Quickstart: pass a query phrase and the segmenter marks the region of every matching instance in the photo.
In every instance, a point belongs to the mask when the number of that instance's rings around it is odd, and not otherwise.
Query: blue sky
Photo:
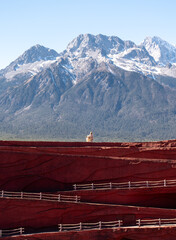
[[[176,33],[175,29],[176,21],[176,16],[175,12],[176,6],[176,0],[0,0],[0,30],[1,34],[0,43],[0,69],[6,66],[20,55],[27,49],[36,44],[40,44],[60,52],[64,50],[69,42],[78,35],[82,33],[86,33],[112,35],[118,36],[124,40],[131,40],[138,44],[147,36],[159,36],[172,44],[176,44]]]

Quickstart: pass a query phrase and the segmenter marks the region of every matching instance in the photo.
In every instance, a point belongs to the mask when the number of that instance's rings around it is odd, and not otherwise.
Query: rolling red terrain
[[[92,183],[96,184],[105,183],[121,183],[125,182],[154,181],[176,180],[176,140],[142,143],[101,143],[63,142],[30,142],[0,141],[0,190],[18,192],[38,192],[63,194],[69,196],[80,195],[81,201],[76,203],[72,202],[60,202],[55,201],[18,199],[14,197],[6,197],[2,195],[0,199],[0,229],[11,229],[21,227],[25,228],[26,233],[36,233],[31,235],[13,237],[13,239],[71,239],[91,239],[96,240],[111,239],[175,239],[176,235],[176,226],[163,226],[158,228],[155,226],[143,226],[140,228],[136,226],[137,219],[171,219],[176,218],[176,186],[165,186],[117,189],[104,189],[74,190],[73,184],[85,184]],[[115,221],[122,220],[123,224],[122,228],[83,231],[63,232],[54,233],[53,231],[58,231],[58,224],[74,224],[82,222],[92,223],[102,221]],[[8,240],[12,237],[6,237]]]

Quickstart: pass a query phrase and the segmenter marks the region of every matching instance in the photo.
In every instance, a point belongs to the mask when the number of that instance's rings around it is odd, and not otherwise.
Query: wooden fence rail
[[[125,228],[129,226],[127,226],[123,226],[123,221],[121,220],[117,220],[119,221],[105,222],[100,222],[102,221],[95,223],[87,223],[69,224],[58,224],[58,227],[60,232],[65,231],[78,231],[95,229],[99,229],[99,230],[107,228]],[[146,226],[146,227],[150,225],[156,226],[158,227],[166,225],[176,225],[176,218],[170,219],[162,219],[158,218],[160,219],[140,219],[136,220],[136,225],[134,226],[130,226],[131,227],[136,227]]]
[[[3,198],[15,198],[20,199],[37,200],[55,201],[68,202],[80,202],[80,196],[70,196],[58,194],[54,194],[40,193],[42,192],[38,193],[21,192],[17,192],[3,191],[4,190],[0,191],[0,197]]]
[[[162,219],[158,218],[160,219],[148,219],[150,220],[144,219],[140,219],[136,220],[136,222],[137,226],[141,227],[139,226],[154,225],[159,225],[157,226],[172,224],[176,224],[176,218],[170,219]]]
[[[59,224],[58,227],[60,232],[63,231],[77,231],[86,230],[99,229],[99,230],[107,228],[118,228],[116,227],[120,228],[122,225],[122,220],[117,220],[119,221],[107,222],[102,222],[100,221],[96,223],[86,223],[70,224]]]
[[[95,229],[100,230],[108,228],[127,228],[128,226],[123,226],[123,221],[121,220],[116,220],[118,221],[104,222],[100,221],[95,223],[81,223],[83,222],[76,224],[58,224],[58,228],[59,232],[66,231],[76,231],[91,230]],[[170,219],[162,219],[158,218],[160,219],[137,219],[136,221],[136,225],[134,226],[129,226],[131,227],[142,227],[140,226],[146,227],[150,225],[160,227],[167,225],[176,225],[176,218]],[[24,228],[21,227],[21,228],[6,230],[0,230],[0,237],[4,237],[16,235],[20,235],[24,234]]]
[[[24,232],[24,228],[18,228],[16,229],[4,230],[0,230],[0,237],[4,237],[16,235],[22,235]]]
[[[150,188],[167,187],[176,187],[176,180],[169,180],[163,179],[165,180],[153,181],[148,181],[130,182],[132,181],[121,183],[111,183],[113,182],[107,183],[103,183],[97,184],[93,183],[87,184],[74,184],[73,187],[74,190],[87,190],[104,189],[127,189],[144,188]]]

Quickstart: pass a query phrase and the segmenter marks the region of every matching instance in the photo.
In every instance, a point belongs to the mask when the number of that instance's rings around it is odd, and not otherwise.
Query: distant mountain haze
[[[87,134],[93,130],[95,141],[131,141],[156,140],[176,138],[176,47],[170,44],[158,37],[147,37],[139,46],[131,41],[125,41],[115,36],[81,34],[70,42],[65,50],[60,53],[40,45],[35,45],[28,50],[4,69],[0,70],[0,109],[1,113],[0,118],[1,123],[0,127],[2,138],[62,140],[80,140],[84,141]]]

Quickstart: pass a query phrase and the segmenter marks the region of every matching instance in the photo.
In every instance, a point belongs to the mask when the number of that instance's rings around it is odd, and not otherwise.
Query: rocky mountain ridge
[[[145,39],[141,45],[137,45],[131,41],[124,41],[117,37],[109,37],[100,34],[96,36],[89,34],[82,34],[70,42],[66,50],[59,54],[55,51],[39,45],[32,47],[17,59],[4,69],[0,71],[0,89],[1,130],[5,135],[10,134],[20,137],[34,137],[73,139],[78,132],[81,139],[86,134],[88,129],[96,131],[99,139],[110,138],[115,139],[129,137],[132,133],[132,139],[154,138],[158,139],[168,134],[168,138],[173,138],[174,132],[170,129],[175,120],[176,63],[174,55],[174,46],[167,44],[162,40],[157,37]],[[157,58],[159,50],[161,58]],[[161,127],[165,126],[166,130]]]
[[[66,50],[59,54],[54,50],[38,45],[32,47],[23,54],[4,69],[0,70],[0,75],[5,77],[9,82],[18,76],[24,74],[30,75],[30,76],[34,75],[53,64],[55,62],[59,62],[64,59],[69,71],[74,68],[75,72],[78,65],[80,71],[80,66],[79,61],[85,67],[83,62],[88,60],[91,61],[93,60],[99,63],[104,62],[111,63],[125,70],[142,73],[151,77],[157,75],[165,75],[175,77],[176,73],[175,67],[176,63],[176,58],[174,54],[176,53],[176,47],[157,37],[147,38],[138,46],[131,41],[124,41],[117,37],[113,36],[110,37],[100,34],[96,36],[89,34],[81,34],[69,43]],[[158,60],[160,55],[162,55],[163,62]]]

